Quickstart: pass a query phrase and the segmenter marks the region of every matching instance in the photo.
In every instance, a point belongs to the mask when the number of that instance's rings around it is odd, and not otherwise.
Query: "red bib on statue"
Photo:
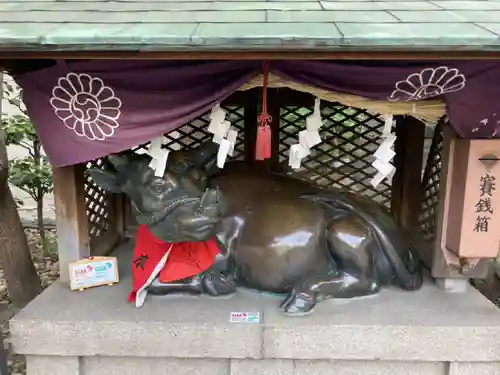
[[[198,274],[210,268],[214,263],[215,257],[219,252],[217,245],[213,238],[205,242],[193,242],[167,243],[160,240],[155,237],[146,225],[140,225],[137,232],[132,264],[133,284],[133,290],[129,297],[130,302],[135,302],[137,306],[142,306],[147,293],[146,289],[158,275],[161,282],[170,282],[184,279]]]

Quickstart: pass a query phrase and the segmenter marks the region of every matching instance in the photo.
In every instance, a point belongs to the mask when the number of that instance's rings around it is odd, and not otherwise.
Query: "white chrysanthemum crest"
[[[417,73],[410,74],[405,80],[399,81],[395,84],[395,88],[392,93],[387,99],[391,101],[410,101],[427,99],[448,93],[458,91],[464,88],[466,84],[466,77],[457,69],[444,66],[440,66],[436,68],[426,68]]]
[[[63,122],[66,127],[73,130],[78,136],[86,138],[90,140],[104,140],[114,135],[115,129],[119,127],[118,119],[121,114],[122,101],[116,97],[114,90],[110,87],[104,84],[103,80],[96,77],[92,77],[88,74],[68,73],[67,75],[58,79],[57,85],[53,88],[50,103],[59,119]]]

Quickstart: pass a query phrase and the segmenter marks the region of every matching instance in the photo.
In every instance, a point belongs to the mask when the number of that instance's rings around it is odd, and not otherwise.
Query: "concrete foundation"
[[[58,282],[54,284],[11,320],[11,332],[14,351],[27,355],[28,375],[135,375],[143,374],[168,375],[198,374],[203,375],[407,375],[500,375],[500,310],[470,286],[465,293],[446,293],[429,281],[419,292],[407,292],[393,288],[384,290],[377,297],[346,302],[328,301],[321,303],[311,316],[297,318],[282,316],[278,309],[280,299],[243,290],[231,298],[219,299],[186,297],[148,298],[145,305],[138,309],[126,301],[130,288],[130,247],[123,247],[119,249],[121,282],[113,287],[102,287],[82,292],[71,292],[67,286]],[[261,314],[259,323],[230,323],[230,312],[248,312]]]

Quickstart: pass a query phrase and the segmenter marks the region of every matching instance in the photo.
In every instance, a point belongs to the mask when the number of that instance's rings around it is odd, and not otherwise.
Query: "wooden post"
[[[56,218],[60,275],[61,281],[65,282],[69,282],[69,264],[73,262],[90,256],[88,220],[86,214],[84,183],[84,164],[70,166],[53,168],[54,196],[56,211]]]
[[[112,224],[118,236],[118,240],[123,240],[126,230],[126,222],[125,218],[126,210],[126,198],[125,194],[121,193],[119,194],[114,194],[111,196],[113,207],[113,211]]]
[[[410,116],[396,116],[396,133],[397,137],[395,148],[396,155],[394,160],[396,169],[393,179],[392,202],[391,207],[393,213],[405,229],[409,231],[413,231],[417,222],[420,211],[421,199],[421,180],[423,164],[423,156],[425,132],[425,125],[420,121]]]
[[[271,127],[272,136],[271,141],[271,150],[270,169],[273,171],[277,171],[279,168],[279,161],[280,157],[279,152],[280,138],[281,104],[279,89],[268,89],[268,109],[269,113],[272,118]]]
[[[7,352],[4,346],[3,335],[0,339],[0,375],[8,375],[9,371],[8,372]],[[0,114],[2,113],[3,91],[3,74],[0,70]],[[1,135],[0,135],[1,138],[3,136]],[[1,140],[0,140],[1,143],[3,141]],[[2,167],[0,164],[0,168]]]
[[[258,106],[258,100],[257,89],[253,89],[245,91],[244,102],[244,152],[245,162],[249,164],[255,164],[255,150],[257,130]]]
[[[90,250],[91,256],[108,256],[119,242],[124,239],[126,230],[125,214],[126,196],[121,193],[119,194],[110,194],[107,198],[109,202],[108,210],[109,227],[102,233],[90,239]]]

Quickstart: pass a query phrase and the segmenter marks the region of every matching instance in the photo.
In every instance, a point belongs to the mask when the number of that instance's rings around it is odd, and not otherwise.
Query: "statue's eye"
[[[166,188],[166,184],[167,185],[165,181],[161,179],[156,179],[151,182],[151,188],[154,192],[159,193],[163,192]]]

